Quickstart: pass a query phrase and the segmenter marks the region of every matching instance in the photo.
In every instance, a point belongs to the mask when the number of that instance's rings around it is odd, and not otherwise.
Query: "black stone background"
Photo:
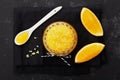
[[[120,80],[120,68],[119,70],[120,64],[120,24],[120,5],[119,0],[91,0],[69,0],[0,0],[0,80]],[[77,76],[76,75],[70,76],[51,75],[43,74],[15,74],[13,70],[13,22],[13,9],[17,7],[30,7],[49,6],[58,6],[56,5],[69,6],[74,7],[82,5],[90,5],[94,7],[99,7],[100,5],[98,4],[102,4],[104,6],[102,6],[104,10],[104,16],[102,20],[102,23],[104,27],[104,29],[106,40],[105,39],[107,46],[108,44],[106,51],[108,59],[108,62],[100,68],[98,69],[91,69],[91,73]]]

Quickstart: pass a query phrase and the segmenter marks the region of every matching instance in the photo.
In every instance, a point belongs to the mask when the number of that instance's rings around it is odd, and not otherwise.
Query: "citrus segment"
[[[95,57],[99,54],[101,53],[105,46],[105,45],[101,43],[95,42],[96,43],[92,43],[85,46],[83,48],[79,50],[75,57],[75,63],[82,63],[90,60]]]
[[[89,9],[87,8],[83,8],[81,12],[81,19],[82,23],[88,32],[95,36],[103,36],[103,31],[102,26],[99,20],[95,14]]]

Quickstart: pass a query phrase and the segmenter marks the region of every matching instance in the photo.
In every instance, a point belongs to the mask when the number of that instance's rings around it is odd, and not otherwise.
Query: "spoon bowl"
[[[23,31],[22,31],[17,34],[14,40],[14,41],[16,44],[17,45],[22,45],[26,43],[31,35],[32,32],[28,29]]]

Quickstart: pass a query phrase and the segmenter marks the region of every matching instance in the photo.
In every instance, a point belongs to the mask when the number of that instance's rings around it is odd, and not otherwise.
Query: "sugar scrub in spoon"
[[[50,18],[62,9],[62,6],[57,7],[55,8],[46,15],[34,25],[28,29],[22,31],[17,34],[14,40],[15,44],[18,45],[22,45],[26,43],[29,39],[31,35],[33,32],[34,31],[41,25]]]

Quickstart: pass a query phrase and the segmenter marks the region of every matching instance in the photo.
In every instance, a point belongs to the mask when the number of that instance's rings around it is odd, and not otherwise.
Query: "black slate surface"
[[[72,74],[76,75],[77,72],[77,75],[84,73],[89,73],[89,69],[92,67],[94,67],[94,68],[102,66],[104,62],[106,62],[107,59],[105,55],[106,53],[104,48],[104,50],[100,55],[93,59],[85,63],[81,64],[75,64],[74,61],[76,53],[85,45],[95,42],[99,42],[104,43],[104,41],[105,37],[97,37],[93,36],[85,29],[80,20],[80,12],[83,6],[80,6],[76,7],[63,7],[63,9],[47,21],[42,25],[35,31],[34,32],[27,43],[21,46],[18,46],[14,44],[14,59],[16,70],[17,72],[17,69],[22,72],[35,72],[44,73],[48,74],[48,70],[50,75],[50,73],[63,74],[61,75],[68,74]],[[42,58],[41,56],[47,55],[47,52],[43,45],[42,40],[43,33],[47,26],[53,22],[55,22],[56,21],[64,21],[69,23],[74,27],[77,32],[78,38],[78,42],[76,47],[72,53],[70,54],[72,58],[68,58],[62,57],[72,66],[68,66],[64,61],[60,59],[61,58],[56,56],[47,58],[49,57]],[[15,37],[17,33],[23,30],[27,29],[33,25],[39,20],[46,14],[55,7],[48,7],[28,8],[22,7],[24,8],[18,8],[14,9],[14,37]],[[35,48],[34,47],[39,44],[39,48],[36,49],[40,51],[40,54],[38,55],[33,56],[29,58],[26,58],[26,54],[28,54],[30,49],[31,50]],[[103,10],[102,8],[97,8],[86,6],[94,12],[100,20],[101,22],[102,18]],[[35,41],[34,36],[38,38]],[[108,45],[106,44],[105,44],[106,46]],[[55,71],[57,70],[58,72]],[[29,68],[31,69],[28,69]]]
[[[119,70],[120,64],[120,24],[120,4],[119,0],[95,0],[88,0],[65,0],[18,0],[0,0],[0,40],[1,45],[0,46],[0,79],[3,80],[102,80],[120,80],[120,68]],[[91,71],[91,73],[85,75],[67,76],[54,75],[42,74],[15,74],[13,70],[14,69],[13,66],[13,9],[17,7],[33,7],[48,6],[56,6],[60,5],[67,6],[76,7],[82,5],[89,5],[99,7],[102,5],[98,3],[102,3],[102,4],[104,11],[104,15],[103,19],[102,19],[106,38],[105,42],[108,46],[107,45],[106,49],[108,60],[108,62],[100,68],[96,69],[90,69]],[[103,3],[104,1],[104,5]]]

